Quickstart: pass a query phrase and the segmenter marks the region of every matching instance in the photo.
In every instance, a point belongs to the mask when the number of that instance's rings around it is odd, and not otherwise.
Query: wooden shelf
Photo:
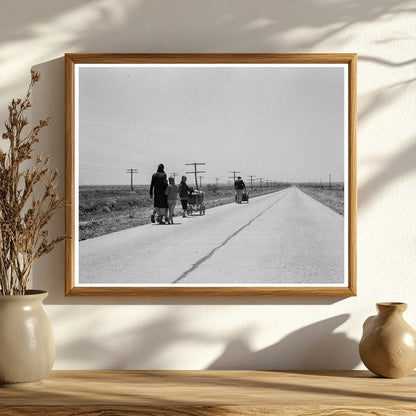
[[[158,416],[185,415],[189,416],[226,415],[246,416],[277,415],[293,416],[330,415],[356,416],[371,415],[395,416],[416,415],[416,372],[403,379],[388,379],[378,378],[366,371],[160,371],[53,371],[41,385],[36,387],[0,389],[0,415],[40,415],[127,416],[135,415]]]

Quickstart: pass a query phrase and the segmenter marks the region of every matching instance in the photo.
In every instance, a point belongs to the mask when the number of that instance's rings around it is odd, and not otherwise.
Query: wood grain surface
[[[416,415],[416,373],[402,379],[388,379],[378,378],[365,371],[316,371],[294,372],[270,371],[54,371],[39,387],[0,389],[0,415],[101,415],[193,415],[197,416],[216,415],[236,415],[240,416],[277,415],[297,416],[320,415],[384,415]]]

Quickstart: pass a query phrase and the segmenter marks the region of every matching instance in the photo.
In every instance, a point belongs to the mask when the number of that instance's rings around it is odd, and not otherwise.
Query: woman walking
[[[151,221],[155,223],[155,212],[157,216],[156,221],[160,224],[165,224],[162,217],[165,217],[166,223],[168,223],[167,212],[168,207],[167,198],[165,194],[165,191],[168,184],[166,172],[165,174],[164,169],[164,164],[158,164],[157,172],[152,175],[151,183],[149,192],[152,199],[154,195],[154,211],[151,217]]]

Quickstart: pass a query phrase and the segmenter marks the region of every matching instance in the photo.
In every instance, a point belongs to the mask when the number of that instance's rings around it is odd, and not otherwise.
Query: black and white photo
[[[205,294],[238,294],[273,293],[277,294],[340,293],[351,296],[355,289],[355,247],[354,96],[355,80],[351,71],[355,57],[340,55],[322,60],[306,55],[285,59],[273,54],[266,59],[239,59],[230,55],[214,61],[205,55],[182,55],[183,59],[154,58],[138,55],[136,59],[94,59],[94,55],[67,55],[67,68],[71,82],[67,87],[67,144],[73,181],[67,195],[72,204],[68,261],[72,291],[99,290],[105,293]]]

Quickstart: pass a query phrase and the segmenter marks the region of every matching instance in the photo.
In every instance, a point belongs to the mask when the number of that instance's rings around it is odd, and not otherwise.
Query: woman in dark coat
[[[165,174],[164,169],[164,164],[159,164],[157,172],[152,175],[151,183],[149,192],[152,199],[154,195],[154,211],[157,215],[157,220],[160,224],[164,224],[163,217],[167,220],[167,209],[168,207],[167,198],[165,194],[165,190],[168,184],[166,172]],[[151,217],[153,223],[154,221],[154,213]]]

